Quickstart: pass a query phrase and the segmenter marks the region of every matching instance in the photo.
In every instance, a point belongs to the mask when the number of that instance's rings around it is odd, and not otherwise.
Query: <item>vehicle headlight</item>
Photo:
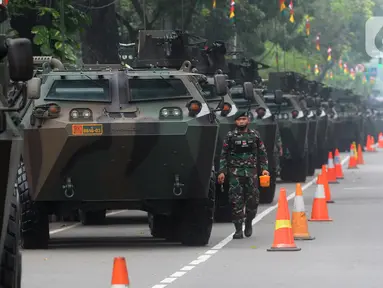
[[[92,112],[89,108],[73,108],[69,113],[69,117],[71,121],[88,121],[92,120],[93,117]]]
[[[180,108],[176,107],[165,107],[167,108],[162,108],[160,111],[160,118],[165,118],[170,119],[174,118],[179,119],[182,117],[182,111]]]
[[[288,117],[289,119],[288,114],[284,114],[283,117],[284,119],[288,119]]]
[[[278,119],[283,119],[283,115],[281,114],[279,114],[278,117]]]
[[[181,113],[182,112],[178,109],[174,109],[176,110],[173,110],[173,115],[175,116],[179,116]]]
[[[84,110],[83,113],[83,117],[88,118],[90,118],[91,114],[90,110]]]
[[[72,110],[70,114],[71,118],[76,119],[79,117],[79,112],[76,110]]]
[[[161,115],[165,117],[167,117],[169,115],[169,111],[167,109],[163,109],[162,111],[161,109]]]

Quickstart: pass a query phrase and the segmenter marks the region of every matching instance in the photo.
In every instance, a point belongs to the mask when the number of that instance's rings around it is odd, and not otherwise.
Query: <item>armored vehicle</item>
[[[339,117],[335,123],[335,133],[337,136],[337,147],[341,153],[350,149],[350,144],[355,140],[357,144],[361,144],[363,140],[363,116],[358,114],[358,105],[360,105],[360,100],[357,96],[352,94],[350,90],[333,89],[331,97],[334,101],[335,104],[334,107],[337,112]]]
[[[302,78],[300,85],[305,97],[302,104],[307,106],[310,112],[309,123],[309,171],[308,175],[312,176],[315,172],[315,168],[320,168],[323,164],[327,163],[328,157],[328,152],[333,150],[328,148],[328,143],[330,136],[328,135],[330,131],[329,126],[328,116],[325,111],[321,106],[321,99],[327,96],[322,96],[326,91],[324,85],[315,81],[309,81]]]
[[[0,102],[0,164],[1,168],[0,185],[0,205],[1,209],[0,218],[1,227],[0,248],[1,261],[0,264],[0,287],[5,288],[21,288],[22,258],[19,250],[20,244],[20,200],[14,185],[15,178],[22,148],[22,139],[19,132],[19,123],[17,120],[18,113],[24,106],[27,100],[27,94],[28,88],[26,82],[31,79],[33,75],[32,48],[31,42],[27,39],[22,38],[18,39],[5,39],[4,35],[0,35],[0,81],[1,85]],[[0,5],[0,26],[5,24],[7,12],[5,5]]]
[[[283,155],[280,160],[281,169],[280,176],[283,181],[305,182],[307,174],[308,164],[308,132],[309,126],[307,118],[300,105],[300,97],[296,94],[297,88],[296,75],[292,72],[271,72],[269,75],[267,93],[264,97],[266,103],[277,119],[280,133],[283,145]],[[269,93],[280,89],[283,95],[281,104],[275,104],[274,96]]]
[[[64,70],[60,62],[54,70],[46,71],[41,77],[36,98],[28,107],[23,118],[25,144],[23,157],[26,169],[19,187],[24,200],[31,203],[22,220],[30,223],[29,230],[23,231],[24,247],[30,249],[47,248],[49,237],[47,216],[58,211],[70,211],[79,208],[82,224],[97,224],[103,220],[106,209],[134,209],[147,211],[149,215],[149,226],[153,236],[181,242],[186,245],[204,245],[208,243],[212,229],[215,198],[215,185],[216,177],[212,168],[217,139],[218,127],[214,111],[210,109],[197,85],[198,74],[191,72],[191,62],[176,59],[170,47],[171,62],[168,56],[150,62],[150,56],[139,50],[134,69],[120,69],[111,65],[101,65],[86,66],[78,70]],[[164,35],[156,36],[156,31],[140,31],[140,49],[161,47]],[[227,95],[227,83],[224,75],[214,75],[214,83],[217,95]],[[43,62],[55,63],[50,57]],[[171,33],[167,39],[173,40]],[[176,66],[181,70],[171,68]]]

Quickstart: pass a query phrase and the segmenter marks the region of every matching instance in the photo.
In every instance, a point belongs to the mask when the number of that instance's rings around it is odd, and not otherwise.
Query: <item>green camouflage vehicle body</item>
[[[27,81],[33,77],[32,45],[29,40],[24,38],[14,39],[6,39],[5,35],[0,35],[0,82],[1,86],[0,101],[0,166],[1,170],[0,179],[0,220],[1,226],[0,249],[0,287],[5,288],[21,288],[22,264],[22,259],[20,251],[20,231],[21,227],[20,222],[20,201],[18,192],[14,185],[18,164],[22,149],[23,141],[20,135],[19,123],[17,117],[20,111],[24,107],[27,97],[28,86]],[[0,27],[2,31],[6,29],[7,11],[6,6],[0,3]]]
[[[116,69],[111,66],[78,70],[53,70],[41,76],[42,80],[39,96],[25,112],[23,119],[25,145],[23,154],[26,170],[25,178],[29,187],[22,192],[33,203],[31,210],[32,219],[22,219],[31,223],[28,231],[24,231],[25,249],[47,248],[49,238],[47,216],[58,211],[71,211],[79,208],[83,224],[94,224],[103,220],[106,209],[135,209],[149,212],[149,224],[153,236],[179,241],[187,245],[206,245],[210,237],[214,209],[215,177],[212,168],[218,130],[218,123],[197,87],[196,74],[190,72],[191,63],[186,61],[180,70],[162,69],[136,69],[132,70]],[[194,114],[187,109],[192,104],[200,110]]]

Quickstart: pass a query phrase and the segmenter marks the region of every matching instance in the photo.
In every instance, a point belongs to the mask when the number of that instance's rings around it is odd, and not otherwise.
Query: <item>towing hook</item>
[[[62,187],[64,191],[64,194],[66,198],[71,198],[75,195],[74,186],[72,183],[71,178],[68,177],[66,180],[66,185],[65,183]]]
[[[175,176],[175,182],[173,186],[173,193],[175,196],[179,196],[182,195],[183,191],[182,188],[184,185],[182,182],[181,184],[179,180],[179,176],[177,173]]]

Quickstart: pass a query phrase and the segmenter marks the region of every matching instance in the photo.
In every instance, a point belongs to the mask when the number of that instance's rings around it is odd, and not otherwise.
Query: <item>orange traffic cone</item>
[[[114,260],[111,285],[111,288],[128,288],[130,283],[129,284],[129,279],[127,267],[125,258],[123,257],[115,257]]]
[[[353,144],[351,144],[350,153],[348,169],[358,169],[357,165],[357,161],[354,154],[354,149]]]
[[[362,152],[362,148],[360,144],[358,144],[358,152],[357,165],[361,165],[365,164],[364,161],[363,155]]]
[[[327,181],[332,184],[337,184],[340,182],[338,181],[337,181],[335,165],[334,164],[333,153],[331,152],[329,152],[328,157],[327,178]]]
[[[266,251],[300,251],[301,249],[296,246],[294,240],[290,218],[290,216],[286,194],[285,188],[281,188],[280,191],[277,211],[275,228],[273,245]]]
[[[311,217],[308,221],[333,221],[333,220],[329,218],[328,211],[324,189],[323,184],[318,184],[313,202],[312,208]],[[322,178],[322,175],[317,176],[321,178]]]
[[[334,159],[335,165],[336,178],[339,179],[344,179],[344,177],[343,170],[340,158],[340,154],[338,149],[335,150],[335,155]]]
[[[296,190],[294,202],[294,206],[292,214],[292,225],[293,235],[295,240],[314,240],[315,238],[316,237],[311,237],[308,230],[308,224],[306,215],[304,202],[303,195],[300,183],[296,183]]]
[[[378,142],[378,146],[379,148],[383,148],[383,133],[379,133]]]
[[[317,184],[322,184],[324,188],[326,200],[327,203],[336,203],[331,199],[331,195],[330,186],[327,179],[328,179],[327,177],[328,173],[326,169],[326,165],[322,165],[321,177],[318,177]]]
[[[371,135],[369,135],[367,136],[366,147],[366,151],[371,152]]]

